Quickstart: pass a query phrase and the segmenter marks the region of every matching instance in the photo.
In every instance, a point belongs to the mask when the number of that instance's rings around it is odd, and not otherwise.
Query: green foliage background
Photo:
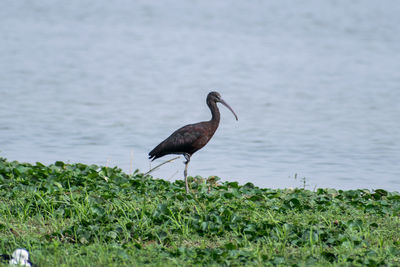
[[[144,175],[137,170],[131,175],[125,174],[118,168],[110,168],[93,165],[57,163],[48,166],[38,163],[34,165],[0,159],[0,254],[11,254],[15,248],[24,247],[30,251],[32,261],[41,266],[139,266],[146,264],[157,266],[196,265],[277,266],[400,266],[400,193],[381,190],[351,190],[319,189],[312,191],[301,189],[262,189],[250,184],[240,185],[236,182],[225,182],[218,185],[218,177],[191,177],[192,194],[185,194],[183,181],[170,182]]]

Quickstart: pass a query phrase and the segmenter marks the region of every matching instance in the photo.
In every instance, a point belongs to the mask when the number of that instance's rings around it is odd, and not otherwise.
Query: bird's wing
[[[166,139],[153,149],[149,154],[150,158],[156,159],[165,155],[170,154],[183,153],[187,153],[191,154],[201,147],[197,148],[196,144],[201,140],[203,136],[201,131],[196,130],[195,124],[191,124],[183,127],[177,130],[173,133]]]

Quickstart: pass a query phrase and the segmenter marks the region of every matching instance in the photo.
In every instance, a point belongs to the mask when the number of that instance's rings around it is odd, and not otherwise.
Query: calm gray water
[[[216,89],[238,114],[239,121],[222,105],[220,127],[208,145],[193,156],[189,168],[189,175],[218,175],[224,180],[250,182],[263,187],[291,187],[302,186],[301,178],[306,177],[307,187],[359,188],[400,190],[400,4],[397,0],[389,1],[220,1],[82,1],[28,1],[2,0],[0,6],[0,156],[19,161],[51,163],[58,160],[120,167],[126,171],[137,168],[144,172],[149,170],[148,152],[176,129],[186,124],[209,119],[210,114],[204,100],[209,91]],[[154,176],[173,180],[182,178],[184,163],[182,158],[155,171]],[[153,166],[175,156],[169,156],[153,162]]]

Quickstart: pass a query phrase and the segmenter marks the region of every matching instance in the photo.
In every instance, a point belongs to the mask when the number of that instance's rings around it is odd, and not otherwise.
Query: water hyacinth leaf
[[[166,231],[161,230],[161,231],[158,232],[157,235],[160,240],[165,240],[167,238],[168,234]]]
[[[226,192],[223,194],[224,198],[229,199],[233,198],[234,195],[230,192]]]
[[[318,195],[322,194],[326,194],[326,192],[327,190],[322,188],[318,188],[317,190],[317,194],[320,194]]]
[[[224,247],[225,249],[230,250],[236,250],[237,248],[237,246],[231,242],[227,243],[224,245]]]
[[[134,247],[138,249],[142,249],[142,247],[143,247],[141,243],[137,242],[135,242],[134,245]]]
[[[206,231],[208,228],[208,223],[206,222],[202,222],[201,225],[201,229],[203,232],[207,232]]]
[[[292,198],[288,201],[286,201],[286,205],[290,208],[301,208],[301,204],[299,200],[296,198]]]
[[[89,243],[89,241],[84,237],[80,237],[79,240],[80,243],[85,244]]]
[[[247,199],[250,199],[248,200],[255,201],[260,201],[264,199],[265,198],[261,195],[253,195]]]
[[[347,226],[350,228],[356,228],[358,229],[362,227],[363,225],[363,221],[361,219],[357,219],[355,220],[350,220],[347,222]]]
[[[58,187],[60,189],[64,188],[63,187],[62,184],[58,182],[54,182],[54,185]]]
[[[41,168],[45,168],[46,166],[39,162],[36,162],[36,166]]]
[[[388,195],[388,199],[393,200],[400,200],[400,193],[398,192],[389,192]]]
[[[377,228],[379,225],[378,224],[374,222],[375,223],[371,223],[370,226],[372,228]]]
[[[243,187],[245,188],[249,188],[250,189],[255,188],[254,184],[250,182],[246,183]]]
[[[228,184],[227,185],[232,188],[239,188],[239,186],[238,182],[228,182]]]
[[[91,209],[92,213],[100,217],[104,215],[105,215],[105,212],[104,208],[103,208],[99,206],[92,206]]]
[[[244,230],[245,233],[254,233],[256,230],[256,226],[253,224],[250,224],[246,225],[246,226]]]
[[[166,204],[159,204],[157,207],[156,213],[155,216],[164,215],[169,215],[170,213],[169,208],[168,210],[168,205]]]
[[[378,255],[376,251],[374,250],[371,250],[367,251],[366,255],[372,257],[376,257]]]
[[[396,256],[400,256],[400,248],[398,247],[391,246],[390,248],[389,246],[389,250],[388,248],[390,254]]]
[[[134,226],[134,223],[133,222],[129,222],[125,224],[126,229],[131,230],[133,230]]]
[[[348,190],[350,191],[345,191],[344,194],[346,197],[353,199],[351,198],[356,198],[360,196],[360,192],[357,190]]]
[[[107,236],[111,238],[112,239],[116,239],[118,235],[119,234],[115,231],[109,231],[107,234]]]
[[[273,262],[275,264],[280,265],[285,263],[285,259],[284,257],[276,256],[278,257],[274,257]]]
[[[381,195],[382,196],[387,196],[388,194],[389,193],[385,190],[381,189],[378,189],[374,190],[374,192]]]
[[[66,164],[64,162],[60,161],[57,161],[53,164],[56,166],[62,168],[64,168]]]

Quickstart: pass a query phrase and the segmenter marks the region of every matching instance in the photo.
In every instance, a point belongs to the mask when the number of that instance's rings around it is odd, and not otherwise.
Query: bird
[[[0,262],[6,263],[8,260],[9,265],[14,265],[32,267],[36,267],[37,265],[31,262],[29,258],[29,253],[26,249],[20,248],[14,251],[11,256],[6,254],[1,254],[0,257]]]
[[[205,146],[213,136],[219,126],[220,118],[220,114],[217,103],[220,103],[227,107],[233,114],[238,121],[238,118],[236,114],[230,106],[223,100],[218,92],[213,91],[208,93],[206,100],[207,105],[210,109],[212,115],[211,120],[187,125],[180,128],[174,132],[167,138],[149,152],[149,159],[154,160],[169,154],[178,154],[183,155],[186,160],[184,163],[185,165],[184,176],[186,193],[189,193],[189,190],[187,178],[187,171],[191,156],[197,151]]]

